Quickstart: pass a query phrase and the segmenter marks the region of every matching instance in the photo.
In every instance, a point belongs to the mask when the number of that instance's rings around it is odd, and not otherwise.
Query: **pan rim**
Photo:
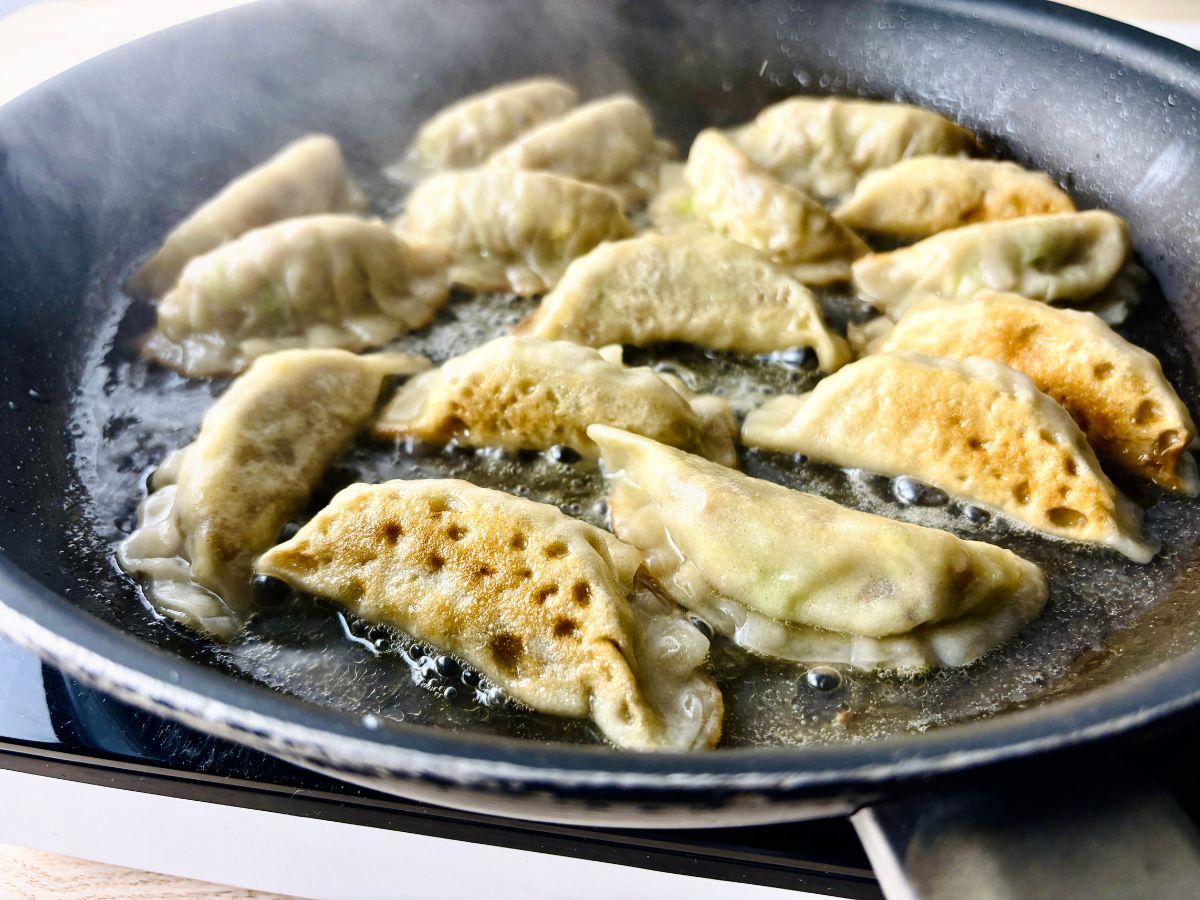
[[[1040,706],[918,733],[852,744],[718,750],[711,753],[631,754],[600,747],[551,744],[387,722],[370,729],[355,715],[311,704],[172,654],[96,618],[43,586],[0,552],[0,631],[80,680],[154,712],[211,730],[215,724],[233,738],[269,751],[304,757],[350,771],[434,778],[465,785],[544,785],[556,788],[653,789],[687,792],[727,790],[800,793],[876,784],[921,775],[949,773],[1077,745],[1135,729],[1200,703],[1200,649],[1190,651],[1138,676]],[[1127,67],[1176,84],[1180,92],[1200,98],[1200,54],[1171,40],[1073,8],[1030,0],[909,0],[900,4],[884,4],[882,11],[919,8],[1021,30],[1071,47],[1093,49],[1099,36],[1113,46],[1103,54],[1120,56]],[[42,85],[4,105],[3,115],[15,114],[25,103],[37,103]],[[168,38],[203,22],[206,17],[139,39],[148,42]],[[254,5],[217,14],[249,16]]]

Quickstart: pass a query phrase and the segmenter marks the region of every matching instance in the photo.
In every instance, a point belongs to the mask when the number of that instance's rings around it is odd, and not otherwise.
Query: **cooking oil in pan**
[[[1080,659],[1104,656],[1106,634],[1133,625],[1167,592],[1190,557],[1200,531],[1196,502],[1136,485],[1126,486],[1149,505],[1147,528],[1164,542],[1163,554],[1144,567],[1111,553],[1040,539],[907,479],[894,480],[842,471],[786,455],[742,450],[741,465],[747,473],[822,495],[852,507],[1006,546],[1041,565],[1051,582],[1052,600],[1043,614],[1008,644],[969,668],[944,670],[921,678],[877,678],[829,667],[809,667],[757,659],[717,635],[711,645],[711,670],[725,692],[727,713],[723,746],[776,745],[863,740],[969,720],[1029,704],[1071,683]],[[357,712],[369,724],[391,719],[463,730],[572,742],[599,740],[589,724],[539,715],[519,707],[467,666],[389,629],[351,619],[315,599],[276,590],[237,638],[209,651],[217,665],[312,702]],[[92,525],[110,546],[129,532],[146,473],[171,450],[188,443],[224,382],[192,382],[137,359],[135,338],[152,324],[150,309],[100,286],[93,300],[109,312],[85,370],[72,425],[76,468]],[[559,506],[567,513],[604,527],[606,520],[604,488],[597,465],[565,449],[526,453],[362,441],[332,468],[305,515],[312,515],[345,483],[403,478],[460,478]],[[678,346],[626,350],[626,362],[673,372],[695,390],[724,395],[741,415],[771,395],[809,390],[820,377],[804,352],[759,359]],[[394,342],[393,348],[427,354],[437,363],[497,336],[536,307],[536,302],[503,295],[455,296],[432,326]],[[1161,299],[1147,298],[1122,331],[1157,354],[1188,404],[1195,408],[1196,382],[1172,314]],[[868,312],[846,295],[827,290],[822,298],[829,320],[840,328]],[[156,626],[164,634],[175,627],[164,620]]]

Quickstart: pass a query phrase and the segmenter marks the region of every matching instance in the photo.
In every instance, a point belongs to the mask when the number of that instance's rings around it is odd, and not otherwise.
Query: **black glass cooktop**
[[[654,869],[662,871],[856,898],[882,897],[851,825],[840,819],[782,825],[699,831],[622,831],[516,822],[400,800],[312,773],[260,753],[201,734],[119,702],[41,664],[33,655],[0,638],[0,768],[102,785],[367,826]]]

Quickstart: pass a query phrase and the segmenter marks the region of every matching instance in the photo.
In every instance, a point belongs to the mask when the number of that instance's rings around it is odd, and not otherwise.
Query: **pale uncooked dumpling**
[[[491,157],[488,164],[533,171],[544,171],[604,186],[618,194],[627,206],[638,202],[657,186],[659,165],[673,154],[673,145],[656,138],[651,114],[639,102],[627,95],[615,95],[586,104],[529,131]]]
[[[513,697],[536,710],[565,717],[592,719],[607,739],[619,747],[640,750],[691,750],[712,747],[720,737],[723,707],[720,691],[703,670],[708,642],[676,609],[633,586],[642,555],[603,530],[564,515],[555,507],[455,480],[420,480],[349,486],[292,539],[259,557],[255,569],[305,592],[332,600],[365,620],[385,623],[469,662]]]
[[[860,297],[895,319],[913,304],[932,298],[964,301],[984,289],[1016,293],[1045,302],[1078,302],[1098,294],[1113,280],[1127,259],[1131,247],[1123,220],[1104,210],[1028,217],[967,226],[946,231],[899,250],[863,256],[853,264],[853,283]]]
[[[289,218],[320,213],[363,211],[366,207],[365,197],[347,176],[341,150],[336,140],[328,135],[308,135],[287,145],[270,159],[231,182],[171,231],[158,251],[134,273],[129,282],[131,292],[156,298],[170,290],[189,261],[253,229]]]
[[[554,286],[569,262],[602,242],[630,236],[632,229],[622,212],[619,197],[602,187],[544,172],[528,172],[496,167],[437,175],[419,184],[410,196],[404,214],[396,225],[402,234],[448,247],[452,255],[450,281],[475,291],[508,290],[521,295],[538,294]]]
[[[603,354],[575,343],[530,337],[502,337],[476,348],[410,380],[391,400],[373,427],[376,436],[514,449],[545,449],[561,444],[593,458],[598,454],[585,429],[595,422],[615,425],[699,453],[727,465],[735,465],[736,422],[728,402],[715,396],[693,394],[677,379],[642,368],[622,366],[619,346]]]
[[[967,665],[1010,637],[1039,612],[1047,597],[1046,581],[1037,567],[1006,550],[939,531],[844,508],[828,500],[745,475],[647,439],[604,426],[593,426],[588,432],[598,445],[611,480],[609,506],[612,526],[620,538],[644,551],[646,570],[665,593],[744,647],[764,655],[812,663],[845,663],[860,669],[914,672],[936,667]]]
[[[892,165],[909,157],[928,155],[949,156],[967,155],[978,150],[977,141],[969,131],[933,111],[898,103],[811,97],[793,97],[763,109],[752,122],[731,132],[733,140],[755,162],[789,184],[817,198],[835,198],[849,193],[866,173]]]
[[[939,232],[965,225],[1037,215],[1072,212],[1076,209],[1069,196],[1047,174],[1028,170],[1014,163],[991,160],[928,156],[904,160],[889,167],[868,173],[856,186],[853,194],[834,211],[835,217],[850,228],[895,239],[911,240],[924,238]]]
[[[1159,547],[1141,534],[1140,512],[1108,480],[1081,430],[1062,407],[1035,387],[1028,377],[994,361],[973,357],[961,361],[903,353],[873,355],[847,366],[822,381],[808,394],[775,397],[746,418],[741,436],[746,445],[799,454],[842,467],[862,469],[889,476],[910,475],[960,499],[981,506],[1054,537],[1109,547],[1140,563],[1149,562]]]
[[[221,639],[231,637],[251,609],[250,581],[252,560],[275,543],[281,527],[304,507],[328,465],[343,452],[372,415],[385,376],[415,372],[429,365],[425,358],[396,354],[358,356],[342,350],[291,350],[260,357],[230,387],[205,416],[198,437],[157,469],[151,481],[151,492],[138,509],[138,528],[119,548],[118,559],[125,570],[146,579],[146,595],[162,615]]]
[[[1098,454],[1169,489],[1195,495],[1198,489],[1196,464],[1188,449],[1195,440],[1195,427],[1187,409],[1165,377],[1156,356],[1128,342],[1092,313],[1053,308],[1017,295],[982,292],[970,301],[952,303],[931,301],[909,310],[875,348],[879,352],[911,351],[932,356],[962,359],[972,355],[993,359],[1028,375],[1039,389],[1062,404],[1079,425]]]
[[[191,377],[237,373],[256,357],[282,349],[309,347],[361,350],[379,346],[400,335],[429,323],[448,297],[447,252],[438,246],[403,240],[383,223],[344,215],[319,215],[297,218],[256,229],[190,262],[157,309],[157,328],[143,344],[143,353]]]
[[[833,371],[850,359],[846,341],[827,328],[820,306],[810,290],[751,248],[695,227],[665,235],[650,234],[602,245],[573,262],[533,316],[514,328],[514,332],[570,341],[597,347],[612,344],[644,346],[677,340],[711,349],[760,354],[800,347],[813,348],[823,371]]]
[[[837,221],[827,209],[801,191],[781,181],[750,161],[722,132],[712,129],[702,131],[693,142],[683,174],[686,191],[683,195],[665,176],[663,193],[652,204],[652,214],[660,228],[668,229],[694,220],[728,238],[758,250],[779,265],[791,269],[800,280],[816,282],[843,280],[848,276],[850,263],[870,249],[858,236]]]
[[[409,150],[409,160],[421,169],[459,169],[479,165],[500,148],[535,126],[564,114],[577,102],[576,92],[570,85],[552,78],[534,78],[505,84],[460,100],[440,111],[420,127]]]

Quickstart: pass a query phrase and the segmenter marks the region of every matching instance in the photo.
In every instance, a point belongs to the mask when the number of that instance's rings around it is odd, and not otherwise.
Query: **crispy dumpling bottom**
[[[469,662],[516,700],[547,714],[592,719],[611,742],[627,750],[703,750],[719,741],[724,706],[719,689],[703,670],[709,642],[680,611],[635,583],[642,555],[603,530],[565,515],[558,508],[456,480],[431,479],[348,486],[290,540],[259,557],[255,571],[280,579],[299,590],[330,600],[365,620],[386,624]]]

